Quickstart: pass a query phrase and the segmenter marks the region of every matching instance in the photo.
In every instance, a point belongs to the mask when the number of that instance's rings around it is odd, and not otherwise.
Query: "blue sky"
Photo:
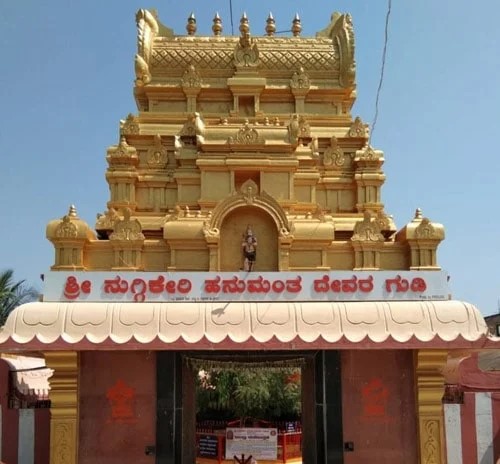
[[[140,8],[156,8],[163,23],[184,35],[186,19],[192,10],[198,21],[198,34],[209,34],[215,12],[221,13],[225,34],[231,34],[229,0],[144,2],[133,0],[79,1],[57,0],[21,0],[1,3],[0,10],[0,47],[2,51],[2,69],[0,75],[0,99],[3,114],[0,132],[1,183],[0,269],[14,268],[15,276],[41,288],[39,274],[47,272],[54,259],[53,247],[45,238],[46,223],[65,214],[70,204],[76,204],[79,216],[93,226],[97,213],[105,211],[109,195],[104,176],[106,147],[117,142],[119,120],[136,111],[132,90],[134,75],[133,59],[136,49],[135,12]],[[485,314],[496,313],[500,291],[500,215],[498,211],[500,155],[496,143],[500,119],[497,113],[500,106],[500,27],[500,1],[482,0],[475,9],[463,0],[393,0],[384,82],[380,102],[380,114],[371,144],[385,152],[387,179],[382,192],[387,214],[392,214],[399,228],[412,219],[416,207],[422,208],[425,216],[446,226],[446,239],[438,250],[438,262],[450,274],[453,297],[474,303]],[[356,36],[358,98],[352,114],[371,124],[379,76],[387,1],[378,0],[300,1],[292,0],[233,0],[235,31],[243,10],[248,14],[253,35],[262,35],[269,10],[273,12],[279,30],[289,29],[295,12],[300,14],[304,35],[313,35],[327,25],[332,11],[351,12]]]

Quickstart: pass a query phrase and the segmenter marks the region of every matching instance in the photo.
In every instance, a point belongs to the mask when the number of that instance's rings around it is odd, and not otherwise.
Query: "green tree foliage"
[[[233,369],[202,371],[198,378],[197,391],[197,404],[198,418],[203,419],[213,418],[230,419],[238,418],[243,422],[248,418],[268,420],[293,420],[299,417],[301,408],[300,369],[293,368],[273,369],[263,369],[242,368],[240,369]]]
[[[24,280],[18,281],[14,281],[13,270],[9,269],[0,273],[0,326],[4,325],[8,316],[17,306],[38,299],[39,293],[33,287],[26,285]]]

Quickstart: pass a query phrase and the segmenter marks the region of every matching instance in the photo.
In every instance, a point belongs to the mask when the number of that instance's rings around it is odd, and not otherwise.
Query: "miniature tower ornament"
[[[242,249],[243,251],[244,262],[243,271],[252,271],[254,264],[256,260],[257,240],[256,236],[254,234],[250,225],[248,225],[244,234],[243,235]]]

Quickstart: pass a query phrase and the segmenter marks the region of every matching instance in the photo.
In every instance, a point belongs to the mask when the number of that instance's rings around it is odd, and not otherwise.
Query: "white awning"
[[[40,397],[47,396],[50,389],[49,380],[53,373],[53,369],[46,367],[44,358],[28,356],[8,355],[3,354],[0,358],[7,363],[14,374],[13,378],[14,382],[14,386],[21,394],[35,394]]]
[[[480,312],[471,304],[453,300],[449,301],[373,302],[250,302],[108,303],[100,302],[84,303],[38,302],[21,305],[10,315],[4,328],[0,330],[0,350],[6,351],[71,349],[76,350],[100,349],[299,349],[396,348],[450,348],[481,347],[490,342],[487,327]]]

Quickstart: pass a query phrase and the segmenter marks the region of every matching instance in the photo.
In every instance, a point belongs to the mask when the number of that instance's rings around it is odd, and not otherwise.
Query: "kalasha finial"
[[[213,23],[212,30],[215,36],[220,36],[223,29],[222,26],[222,21],[220,17],[218,12],[217,11],[213,19]]]
[[[69,217],[76,218],[78,217],[77,214],[76,206],[72,204],[71,206],[70,204],[68,215]]]
[[[299,16],[297,12],[292,22],[292,30],[291,28],[294,37],[296,37],[300,35],[302,29],[300,17]]]
[[[276,26],[274,18],[271,11],[270,13],[269,11],[269,15],[266,21],[266,26],[265,30],[267,35],[269,36],[273,36],[276,31]]]
[[[242,35],[248,34],[250,31],[249,21],[247,16],[246,12],[244,12],[240,20],[240,24],[239,29]]]
[[[187,20],[186,30],[188,34],[189,35],[193,35],[195,34],[197,29],[196,20],[193,12],[192,11]]]
[[[420,208],[417,208],[415,212],[415,217],[413,218],[421,220],[423,216],[422,211]]]

